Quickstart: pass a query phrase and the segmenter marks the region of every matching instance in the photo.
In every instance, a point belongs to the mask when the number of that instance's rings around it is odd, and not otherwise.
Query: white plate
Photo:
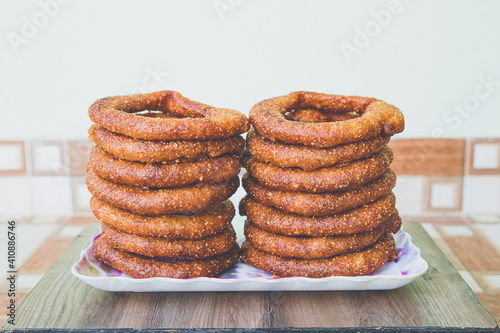
[[[353,277],[336,276],[324,278],[307,278],[301,277],[273,278],[270,274],[256,269],[240,262],[219,278],[206,278],[206,277],[187,279],[157,278],[138,279],[132,278],[109,266],[97,260],[92,254],[92,244],[81,252],[80,259],[71,268],[72,274],[84,282],[96,288],[108,291],[151,292],[189,292],[212,291],[321,291],[329,290],[333,291],[360,290],[386,290],[398,288],[408,284],[426,272],[428,265],[420,254],[420,250],[411,241],[411,236],[402,229],[394,235],[399,256],[396,261],[387,263],[380,269],[367,276]],[[96,239],[98,235],[92,241]]]

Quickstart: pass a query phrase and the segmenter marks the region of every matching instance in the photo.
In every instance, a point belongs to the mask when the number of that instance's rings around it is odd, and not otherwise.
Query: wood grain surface
[[[429,270],[420,278],[408,285],[395,290],[383,291],[341,292],[230,292],[163,293],[116,293],[99,290],[85,284],[71,274],[70,267],[78,260],[80,251],[88,245],[91,237],[97,233],[98,225],[87,226],[73,242],[21,304],[16,313],[16,326],[6,324],[3,328],[8,330],[83,329],[142,329],[174,331],[178,329],[210,330],[235,329],[245,330],[258,329],[308,329],[312,331],[334,330],[355,331],[429,332],[446,330],[452,332],[497,331],[498,325],[443,254],[418,223],[406,222],[403,228],[412,235],[413,242],[422,250],[422,255],[429,264]]]

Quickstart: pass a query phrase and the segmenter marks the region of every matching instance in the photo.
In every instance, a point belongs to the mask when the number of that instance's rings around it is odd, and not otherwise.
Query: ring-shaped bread
[[[221,274],[231,266],[236,263],[239,257],[239,248],[236,242],[228,252],[209,258],[201,260],[192,260],[169,258],[151,258],[115,249],[108,244],[101,236],[93,242],[93,255],[100,261],[134,278],[147,278],[162,277],[182,279],[201,277],[216,277]]]
[[[110,154],[95,145],[91,151],[89,161],[89,166],[95,173],[101,177],[121,184],[125,184],[137,186],[165,188],[166,187],[178,187],[198,183],[218,183],[236,177],[241,169],[241,164],[239,158],[235,155],[204,159],[192,162],[164,164],[160,163],[143,163],[124,160],[116,157]]]
[[[386,233],[396,233],[401,227],[401,220],[396,211],[391,217],[375,228],[366,232],[349,235],[340,235],[321,237],[287,236],[268,232],[258,228],[247,219],[244,231],[246,239],[252,246],[265,252],[285,257],[307,259],[317,259],[330,257],[360,250],[370,246],[377,242],[380,237]]]
[[[374,245],[360,251],[355,252],[323,259],[302,259],[288,258],[264,252],[253,247],[247,242],[244,242],[242,246],[242,257],[240,261],[254,267],[272,274],[278,277],[301,277],[320,278],[332,276],[358,276],[367,275],[381,268],[387,261],[391,261],[397,259],[398,255],[393,236],[389,232],[380,238]]]
[[[193,185],[177,188],[149,188],[137,187],[129,185],[118,184],[97,176],[91,168],[87,169],[86,185],[91,194],[100,200],[110,205],[139,214],[148,215],[175,214],[197,213],[206,210],[211,206],[226,200],[235,193],[239,185],[239,179],[238,177],[219,183],[214,184],[210,183],[200,183]]]
[[[218,108],[190,100],[175,91],[159,91],[150,93],[108,97],[97,100],[90,106],[88,111],[90,119],[97,124],[113,132],[125,135],[136,139],[157,140],[197,140],[229,137],[246,132],[249,128],[249,124],[245,115],[235,110]],[[151,117],[139,115],[144,111],[160,111],[172,116],[166,117]]]
[[[383,101],[372,98],[353,96],[332,95],[312,92],[298,91],[284,96],[268,99],[260,102],[253,106],[249,114],[249,120],[259,134],[273,141],[279,141],[291,144],[298,144],[324,148],[358,141],[370,138],[377,135],[391,136],[404,130],[404,117],[398,108]],[[360,116],[339,121],[313,122],[304,122],[286,119],[287,113],[310,108],[315,109],[323,113],[353,113]]]
[[[393,154],[390,147],[386,146],[376,153],[366,158],[336,165],[307,171],[300,168],[281,168],[270,163],[262,162],[250,155],[244,156],[244,165],[248,172],[261,184],[267,187],[287,191],[318,193],[344,190],[362,185],[382,175],[389,167],[393,159]]]
[[[104,240],[112,247],[123,251],[139,254],[149,257],[161,257],[193,259],[203,259],[226,252],[231,249],[236,241],[236,235],[232,226],[228,226],[220,232],[197,240],[183,239],[178,239],[150,236],[145,236],[127,233],[104,224],[102,224],[101,228]]]
[[[174,214],[150,216],[137,214],[112,206],[101,201],[93,196],[90,201],[90,206],[95,217],[105,224],[128,233],[146,236],[157,236],[180,239],[199,239],[219,232],[229,225],[230,225],[235,213],[234,207],[231,201],[227,200],[212,206],[205,210],[197,214]]]
[[[248,133],[246,139],[246,146],[251,155],[263,162],[267,162],[283,168],[292,167],[298,167],[307,171],[340,163],[347,162],[367,157],[379,151],[389,142],[390,137],[378,135],[364,140],[332,147],[324,148],[318,148],[302,145],[294,145],[278,142],[274,142],[263,137],[257,133],[252,128]]]
[[[114,133],[94,124],[89,130],[89,139],[102,149],[122,159],[147,163],[161,163],[184,162],[195,161],[204,158],[211,158],[229,154],[240,154],[244,145],[244,139],[239,135],[234,136],[227,138],[200,140],[185,140],[169,141],[161,140],[157,141],[149,140],[138,140],[122,135]]]
[[[247,172],[243,178],[243,186],[249,196],[266,206],[271,206],[279,209],[285,212],[298,214],[308,216],[319,216],[332,215],[365,205],[389,194],[396,184],[396,176],[392,170],[388,169],[382,176],[364,185],[351,189],[343,191],[320,193],[315,193],[295,192],[278,190],[266,187],[260,184],[252,177]]]
[[[375,228],[389,218],[393,213],[395,209],[395,195],[391,193],[375,201],[347,211],[332,215],[322,216],[307,216],[284,212],[271,206],[266,206],[248,196],[244,197],[240,202],[239,207],[239,214],[245,216],[254,224],[261,229],[269,232],[291,236],[304,236],[317,237],[361,233]]]

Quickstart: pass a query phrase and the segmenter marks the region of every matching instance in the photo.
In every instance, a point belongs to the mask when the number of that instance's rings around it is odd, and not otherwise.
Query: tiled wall
[[[0,215],[12,217],[20,217],[34,215],[40,216],[45,215],[77,215],[81,213],[85,214],[89,213],[89,203],[90,195],[87,190],[84,182],[86,165],[92,143],[87,140],[34,140],[32,141],[0,141]]]
[[[398,176],[398,181],[395,190],[397,197],[397,206],[402,216],[453,214],[469,214],[487,220],[489,215],[500,214],[500,139],[393,139],[390,144],[394,151],[395,159],[392,166]],[[85,168],[92,143],[87,140],[40,140],[36,141],[0,141],[0,215],[20,217],[31,215],[75,215],[89,213],[89,194],[85,185]]]
[[[402,215],[413,215],[453,213],[460,214],[483,215],[477,218],[488,219],[488,214],[500,214],[500,139],[394,139],[389,143],[393,149],[395,157],[392,167],[398,176],[398,180],[395,191],[398,203],[397,205]]]

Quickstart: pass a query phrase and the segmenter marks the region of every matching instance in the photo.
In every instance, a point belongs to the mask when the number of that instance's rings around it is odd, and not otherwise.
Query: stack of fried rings
[[[238,260],[239,250],[231,223],[235,213],[234,207],[228,199],[239,186],[238,174],[241,168],[240,158],[244,141],[240,134],[248,131],[249,125],[246,116],[234,110],[220,109],[192,101],[171,90],[154,93],[106,98],[94,102],[89,109],[89,117],[96,123],[89,129],[89,137],[95,144],[91,152],[87,170],[86,184],[92,195],[91,208],[94,214],[102,223],[102,235],[94,241],[93,252],[97,259],[134,278],[166,277],[175,278],[214,277],[219,275]]]
[[[331,95],[308,92],[295,92],[288,95],[266,100],[255,105],[250,112],[250,122],[253,126],[247,136],[247,149],[242,160],[247,171],[243,179],[243,185],[248,195],[240,202],[240,214],[248,216],[245,225],[246,240],[242,247],[242,262],[281,277],[298,276],[319,278],[336,275],[353,276],[369,274],[383,266],[385,262],[397,259],[397,255],[393,235],[401,228],[401,220],[395,207],[395,198],[392,192],[396,179],[394,172],[389,167],[393,158],[392,151],[387,145],[391,136],[404,130],[404,119],[402,113],[394,106],[373,98]]]

